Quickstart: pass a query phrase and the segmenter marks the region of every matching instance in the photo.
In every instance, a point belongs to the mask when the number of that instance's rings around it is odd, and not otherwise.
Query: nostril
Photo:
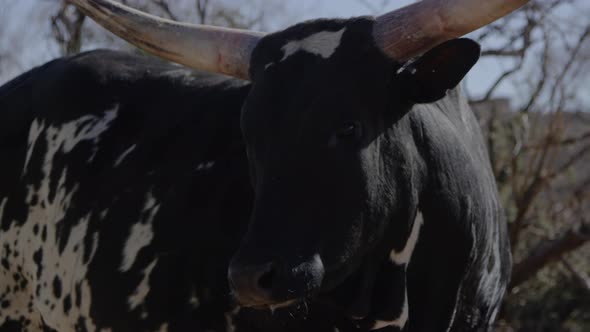
[[[259,277],[258,281],[258,285],[262,290],[269,291],[272,289],[274,280],[275,279],[276,271],[273,265],[269,265],[268,269]]]

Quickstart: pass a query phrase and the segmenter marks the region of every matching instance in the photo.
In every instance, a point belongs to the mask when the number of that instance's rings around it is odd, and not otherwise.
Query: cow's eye
[[[336,131],[330,140],[329,146],[335,146],[341,143],[360,138],[362,134],[361,125],[357,122],[348,122]]]
[[[338,130],[337,135],[340,138],[354,138],[359,137],[361,133],[360,130],[360,124],[356,122],[348,122],[350,123],[346,123],[343,127]]]

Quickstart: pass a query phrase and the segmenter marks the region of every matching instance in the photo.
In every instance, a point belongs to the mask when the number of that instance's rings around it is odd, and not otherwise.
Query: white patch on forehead
[[[122,262],[119,270],[122,272],[126,272],[130,270],[133,265],[140,250],[150,244],[153,238],[152,222],[159,209],[159,206],[156,201],[151,192],[147,194],[146,202],[142,211],[142,216],[143,220],[132,225],[129,236],[123,248]]]
[[[393,326],[398,328],[402,331],[406,324],[409,316],[409,312],[407,292],[406,292],[402,309],[402,311],[397,319],[389,321],[376,320],[371,330],[378,330],[387,327]]]
[[[342,36],[346,29],[344,28],[336,32],[328,31],[324,31],[313,34],[301,40],[290,41],[282,47],[284,54],[283,58],[279,61],[284,61],[289,57],[299,51],[305,51],[312,54],[318,55],[326,59],[330,58],[340,44]]]
[[[146,267],[142,273],[143,277],[137,288],[132,295],[129,296],[128,301],[129,309],[133,310],[143,303],[148,294],[150,290],[149,282],[151,274],[157,263],[157,257]]]
[[[390,256],[390,260],[394,263],[398,265],[408,264],[410,262],[412,254],[418,241],[419,237],[420,230],[423,224],[423,219],[422,212],[418,211],[412,227],[411,233],[409,237],[406,242],[404,249],[400,252],[396,252],[395,249],[391,251]]]
[[[123,161],[136,147],[136,145],[134,144],[124,151],[115,161],[113,165],[113,167],[118,167]]]
[[[164,323],[164,325],[163,323],[157,331],[158,332],[168,332],[168,323]]]

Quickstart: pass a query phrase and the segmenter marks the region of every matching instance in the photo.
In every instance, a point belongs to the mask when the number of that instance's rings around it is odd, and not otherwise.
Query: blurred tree
[[[174,20],[238,28],[265,30],[268,24],[267,19],[268,13],[277,13],[283,11],[284,7],[278,2],[264,3],[260,1],[250,1],[250,10],[243,10],[236,2],[203,0],[122,0],[121,2],[143,11]],[[78,53],[84,45],[92,43],[105,38],[104,34],[108,35],[106,45],[114,42],[111,35],[94,24],[85,25],[85,16],[74,6],[63,0],[60,5],[51,17],[53,37],[62,49],[61,55],[66,55]]]
[[[67,5],[64,1],[56,12],[51,18],[53,36],[55,40],[61,47],[63,55],[75,54],[81,51],[82,35],[82,29],[86,17],[81,12],[71,5]]]
[[[584,106],[584,75],[590,65],[587,58],[590,35],[590,20],[587,16],[573,19],[580,3],[572,0],[536,0],[522,10],[477,32],[474,36],[483,46],[482,61],[493,59],[505,69],[481,96],[472,100],[487,138],[490,156],[507,215],[514,260],[512,280],[503,311],[503,323],[521,331],[590,331],[590,245],[590,172],[587,165],[590,161],[590,114]],[[516,107],[512,109],[496,99],[498,88],[505,84],[510,85],[519,97],[512,102]]]
[[[57,57],[75,54],[82,51],[99,48],[109,48],[138,51],[138,50],[101,28],[91,20],[87,20],[75,7],[64,0],[41,1],[35,0],[3,2],[0,8],[0,68],[0,85],[6,81],[27,69]],[[188,22],[267,31],[276,25],[272,19],[276,14],[286,21],[292,20],[297,11],[287,10],[285,2],[277,0],[249,0],[247,7],[240,1],[228,0],[119,0],[122,2],[140,10],[164,17]],[[27,17],[27,25],[15,20]]]
[[[590,67],[590,9],[584,1],[570,0],[534,0],[523,9],[470,35],[482,44],[482,61],[494,67],[497,76],[486,90],[478,95],[466,89],[487,140],[490,157],[506,212],[514,259],[513,275],[498,330],[503,331],[590,331],[590,215],[590,114],[588,107],[588,74]],[[389,1],[357,0],[374,14],[382,13]],[[513,90],[513,100],[499,98],[501,88]]]

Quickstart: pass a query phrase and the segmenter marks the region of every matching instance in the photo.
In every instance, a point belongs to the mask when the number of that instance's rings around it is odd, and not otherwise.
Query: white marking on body
[[[390,260],[394,263],[398,265],[408,264],[410,262],[412,254],[418,241],[419,237],[420,230],[423,224],[423,218],[422,213],[418,211],[412,227],[411,233],[405,244],[404,249],[400,252],[396,252],[395,249],[391,251],[390,256]]]
[[[506,287],[502,281],[500,247],[499,230],[496,228],[489,231],[488,235],[487,235],[490,242],[478,246],[477,244],[473,245],[481,251],[477,254],[487,257],[483,264],[481,266],[481,275],[478,286],[477,292],[489,307],[495,306],[500,299],[501,295],[505,292]],[[498,313],[499,305],[490,313],[492,322]],[[472,229],[472,238],[477,240],[474,227]]]
[[[133,265],[140,250],[149,245],[153,238],[152,222],[159,209],[159,206],[156,201],[151,192],[148,192],[145,205],[142,211],[142,221],[139,222],[132,225],[129,236],[123,248],[122,262],[119,270],[122,272],[126,272],[130,270]]]
[[[92,115],[87,115],[70,122],[64,124],[57,130],[53,127],[49,127],[47,131],[48,135],[56,135],[51,148],[54,154],[60,147],[64,153],[69,153],[76,145],[82,141],[87,140],[93,141],[93,151],[88,160],[90,163],[94,158],[98,149],[97,145],[100,139],[100,135],[109,129],[110,123],[117,117],[119,105],[117,103],[112,109],[104,112],[104,117],[99,117]]]
[[[146,267],[142,273],[143,277],[137,288],[134,293],[130,295],[128,299],[128,303],[130,311],[134,310],[141,304],[145,301],[145,299],[150,292],[150,288],[149,284],[150,276],[157,263],[157,257]]]
[[[85,279],[89,264],[83,262],[84,244],[84,239],[87,234],[87,230],[90,214],[87,214],[76,226],[72,227],[65,247],[61,256],[56,245],[50,246],[51,241],[47,241],[43,249],[43,258],[44,272],[37,284],[41,286],[42,291],[38,299],[37,308],[43,317],[44,322],[56,330],[66,330],[73,329],[76,323],[72,318],[80,316],[89,317],[91,300],[91,294],[90,289]],[[75,283],[80,283],[82,304],[79,309],[75,304],[71,306],[70,312],[66,314],[61,304],[65,296],[69,295],[74,304]],[[42,287],[46,284],[51,286],[54,276],[59,276],[62,286],[61,297],[56,298],[51,287]],[[91,245],[90,261],[94,257],[98,244],[98,234],[94,233]],[[49,227],[48,232],[54,234],[48,234],[48,238],[53,238],[57,240],[60,235],[55,232],[55,228]]]
[[[226,325],[226,332],[235,332],[236,328],[233,318],[240,312],[241,308],[242,307],[238,306],[231,311],[225,313]]]
[[[34,119],[30,127],[28,141],[26,158],[23,170],[27,171],[28,164],[30,160],[33,151],[36,143],[40,135],[44,128],[44,124],[37,121],[37,119]]]
[[[215,162],[214,161],[210,161],[208,162],[204,162],[198,165],[197,166],[195,169],[197,171],[208,170],[212,168],[215,164]]]
[[[157,331],[158,332],[167,332],[168,330],[168,323],[163,323]]]
[[[406,324],[409,316],[409,312],[407,292],[406,292],[404,300],[404,304],[402,308],[402,311],[400,315],[396,320],[388,321],[376,320],[371,330],[376,330],[391,326],[398,327],[401,331]]]
[[[20,252],[20,257],[11,262],[12,273],[16,273],[17,266],[24,268],[22,273],[29,281],[26,288],[12,293],[11,301],[13,310],[2,310],[0,317],[0,326],[4,319],[17,317],[21,316],[28,311],[29,302],[31,302],[35,311],[28,314],[28,318],[40,324],[41,318],[46,325],[57,330],[74,330],[79,318],[84,316],[87,330],[93,330],[93,322],[89,319],[92,297],[86,278],[89,263],[92,261],[98,245],[98,234],[93,234],[88,262],[84,262],[83,257],[85,250],[85,237],[88,233],[87,227],[90,217],[90,213],[81,218],[78,224],[71,227],[63,252],[59,252],[58,245],[61,235],[57,231],[57,222],[64,218],[72,195],[60,186],[55,195],[55,199],[45,206],[39,205],[31,206],[26,222],[20,227],[14,225],[6,232],[0,234],[0,239],[12,239],[19,238],[19,245],[11,248]],[[74,303],[75,285],[79,285],[81,303],[80,307],[73,304],[66,313],[62,304],[65,297],[69,296],[72,304]],[[58,280],[61,289],[59,296],[55,295],[52,287],[54,280]],[[37,253],[41,253],[40,268],[32,259]],[[46,228],[46,241],[41,240],[41,228]],[[61,179],[65,178],[66,171],[64,170]],[[33,230],[36,224],[37,234]],[[38,295],[35,291],[39,287]],[[0,241],[2,245],[7,243]]]
[[[104,117],[92,116],[84,116],[72,121],[54,126],[47,126],[35,118],[29,130],[28,144],[23,177],[31,173],[35,175],[41,173],[41,181],[28,185],[25,202],[28,206],[28,214],[24,221],[11,223],[7,230],[0,231],[0,248],[8,247],[17,254],[8,258],[8,275],[20,275],[20,279],[27,279],[26,283],[12,285],[10,294],[6,294],[4,300],[10,301],[10,306],[0,311],[0,326],[8,319],[19,320],[21,316],[31,321],[27,329],[41,329],[42,322],[52,329],[63,331],[84,330],[92,331],[97,330],[90,316],[92,296],[86,276],[89,266],[95,255],[99,239],[97,233],[89,234],[88,224],[94,213],[90,211],[63,232],[58,227],[68,213],[72,200],[78,189],[77,183],[66,187],[69,165],[60,162],[61,169],[55,169],[55,155],[68,155],[80,142],[89,140],[94,143],[90,160],[94,157],[98,149],[97,145],[101,134],[105,132],[117,115],[117,105],[113,109],[105,112]],[[31,163],[37,146],[42,145],[41,160]],[[67,296],[72,305],[68,307],[63,304]],[[13,278],[5,278],[3,282],[9,281]],[[85,241],[90,236],[91,241]],[[78,306],[75,299],[79,299]],[[83,321],[84,326],[79,325]]]
[[[145,247],[150,243],[153,238],[152,224],[135,223],[131,228],[130,235],[127,240],[124,247],[123,252],[123,259],[119,270],[122,272],[126,272],[130,270],[140,250]]]
[[[99,216],[101,220],[105,219],[109,211],[108,209],[104,209],[104,210],[100,212]]]
[[[136,147],[135,143],[134,145],[131,146],[120,155],[115,161],[113,165],[113,167],[118,167],[123,161]]]
[[[4,213],[4,208],[6,203],[8,199],[9,198],[4,198],[4,200],[3,198],[1,202],[0,200],[0,221],[2,220]]]
[[[403,249],[398,253],[395,249],[390,252],[390,261],[397,265],[406,265],[410,263],[415,247],[419,239],[420,230],[424,222],[422,213],[418,211],[414,220],[410,234]],[[404,303],[399,317],[392,321],[376,320],[371,330],[381,329],[386,327],[393,326],[403,329],[408,319],[409,314],[407,290],[407,287],[404,293]]]
[[[283,58],[279,61],[283,61],[299,51],[305,51],[312,54],[318,55],[325,59],[330,58],[341,43],[341,39],[346,29],[344,28],[336,32],[328,31],[324,31],[313,34],[303,39],[299,40],[291,41],[282,47],[284,54]]]
[[[193,308],[191,309],[196,309],[199,307],[200,303],[200,302],[196,294],[196,290],[193,288],[191,292],[191,296],[189,299],[189,305]]]
[[[177,80],[181,80],[183,84],[190,84],[191,82],[195,82],[197,79],[192,71],[185,68],[186,67],[181,67],[177,64],[171,64],[174,66],[180,67],[180,68],[166,71],[165,71],[160,74],[164,77],[171,78]],[[158,75],[157,73],[153,73],[154,75]]]
[[[269,307],[271,314],[274,314],[277,309],[287,308],[296,302],[297,302],[297,300],[291,300],[277,304],[271,305]]]

